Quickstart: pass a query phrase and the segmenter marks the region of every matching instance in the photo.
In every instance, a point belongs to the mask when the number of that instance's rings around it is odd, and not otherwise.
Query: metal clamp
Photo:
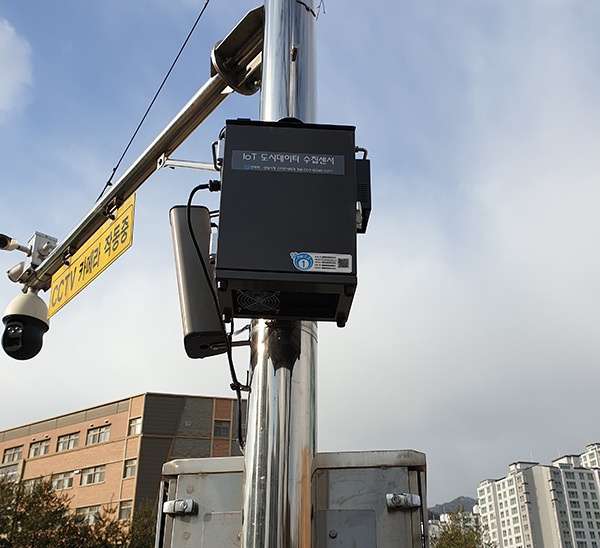
[[[409,493],[402,493],[400,494],[386,494],[386,504],[389,510],[408,510],[418,508],[421,506],[421,496]]]
[[[173,500],[167,501],[163,503],[163,513],[169,515],[194,515],[198,513],[198,504],[192,499],[187,499],[183,500]]]

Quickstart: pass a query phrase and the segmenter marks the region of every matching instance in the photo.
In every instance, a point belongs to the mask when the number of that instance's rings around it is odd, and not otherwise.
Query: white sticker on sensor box
[[[318,253],[310,252],[291,252],[290,256],[296,269],[300,271],[314,272],[352,273],[352,255],[348,254]]]

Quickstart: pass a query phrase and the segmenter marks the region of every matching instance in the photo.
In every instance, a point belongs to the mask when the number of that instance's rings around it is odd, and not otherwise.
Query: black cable
[[[232,347],[233,321],[231,334],[227,333],[224,323],[221,319],[220,324],[226,344],[226,353],[228,360],[229,368],[232,381],[230,388],[236,393],[238,408],[238,431],[237,436],[240,449],[243,450],[245,443],[243,438],[242,421],[242,399],[241,395],[242,389],[248,389],[238,381],[233,361]],[[217,295],[205,260],[195,235],[191,217],[191,208],[193,199],[196,193],[200,190],[205,190],[209,188],[209,184],[203,184],[195,187],[191,192],[189,196],[186,209],[188,230],[193,244],[200,261],[206,281],[211,290],[211,294],[214,306],[218,317],[221,318],[220,308]]]
[[[206,0],[206,1],[187,36],[164,78],[144,114],[123,152],[120,157],[104,187],[96,201],[100,199],[108,187],[112,185],[112,180],[122,161],[127,153],[143,124],[164,86],[191,37],[204,13],[210,1],[211,0]]]

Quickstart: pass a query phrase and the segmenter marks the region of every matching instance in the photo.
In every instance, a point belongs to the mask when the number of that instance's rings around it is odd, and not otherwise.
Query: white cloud
[[[31,86],[33,82],[31,59],[31,48],[27,41],[19,36],[7,20],[0,19],[0,73],[2,77],[0,81],[0,121],[13,112],[21,108],[27,103]]]

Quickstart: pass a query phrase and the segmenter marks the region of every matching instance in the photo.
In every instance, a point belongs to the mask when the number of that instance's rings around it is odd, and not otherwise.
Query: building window
[[[128,434],[129,436],[141,434],[142,420],[141,416],[137,418],[133,418],[129,420]]]
[[[11,466],[0,467],[0,480],[13,481],[18,481],[18,465],[9,465]]]
[[[92,525],[99,516],[100,506],[96,505],[97,506],[91,506],[79,508],[76,509],[76,515],[81,521]]]
[[[101,466],[91,467],[82,470],[81,475],[81,485],[88,485],[93,484],[100,483],[104,481],[105,473],[105,466],[103,465]]]
[[[99,443],[109,441],[110,433],[110,425],[106,425],[100,427],[89,429],[87,433],[86,445],[90,445]]]
[[[3,459],[2,463],[5,464],[17,461],[22,459],[23,445],[16,447],[8,448],[4,450]]]
[[[61,490],[65,489],[72,488],[73,484],[73,480],[74,472],[66,472],[52,475],[52,486],[54,490]]]
[[[131,459],[125,460],[124,465],[123,478],[127,478],[134,477],[136,472],[137,460],[138,459]]]
[[[218,438],[230,438],[230,421],[222,420],[215,420],[214,423],[213,437]]]
[[[50,444],[50,440],[43,440],[31,443],[30,445],[28,457],[31,458],[40,456],[45,455],[49,453]]]
[[[77,433],[73,433],[61,436],[58,438],[57,447],[57,452],[60,452],[77,448],[78,446],[79,432],[75,432]]]
[[[42,480],[41,476],[40,478],[36,478],[25,480],[24,479],[21,483],[23,488],[23,492],[29,494],[33,493],[33,492],[37,485],[41,484]]]
[[[131,500],[126,501],[121,501],[119,505],[119,509],[118,520],[127,520],[131,518],[132,514],[133,504]]]
[[[25,480],[22,482],[24,491],[27,493],[32,493],[35,487],[41,483],[43,478],[39,477],[41,478],[36,478]]]

